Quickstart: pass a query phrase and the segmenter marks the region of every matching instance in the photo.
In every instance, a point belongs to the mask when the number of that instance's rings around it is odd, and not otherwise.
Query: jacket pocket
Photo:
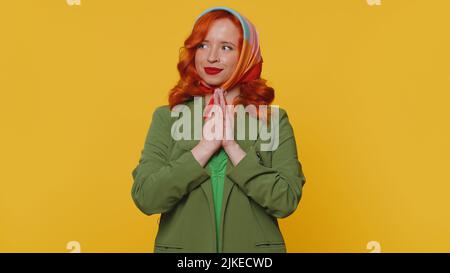
[[[181,252],[184,248],[183,246],[174,244],[156,243],[155,244],[155,253],[158,252]]]
[[[266,241],[262,242],[256,242],[255,245],[257,247],[285,247],[285,243],[283,242],[269,242]]]
[[[270,242],[264,241],[266,242],[256,242],[255,245],[255,250],[256,252],[271,253],[287,253],[286,247],[284,242]]]

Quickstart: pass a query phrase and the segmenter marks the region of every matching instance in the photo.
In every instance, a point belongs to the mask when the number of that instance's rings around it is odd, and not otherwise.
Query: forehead
[[[222,19],[215,20],[210,26],[208,30],[208,32],[205,39],[208,40],[220,40],[232,42],[237,42],[239,38],[239,31],[238,27],[236,27],[232,21],[226,18],[220,18]]]

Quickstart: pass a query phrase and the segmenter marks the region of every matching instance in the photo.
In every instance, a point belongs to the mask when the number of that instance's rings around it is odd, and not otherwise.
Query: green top
[[[212,156],[207,165],[211,172],[211,180],[213,192],[214,208],[215,212],[216,230],[217,252],[219,252],[220,246],[219,247],[220,239],[219,241],[220,228],[221,214],[223,195],[224,183],[225,175],[228,159],[227,155],[223,148],[221,148],[220,151]]]

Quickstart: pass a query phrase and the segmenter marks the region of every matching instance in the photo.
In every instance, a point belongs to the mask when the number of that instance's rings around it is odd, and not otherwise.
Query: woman
[[[294,134],[286,113],[283,109],[277,107],[279,114],[266,117],[259,109],[244,114],[245,128],[249,132],[250,119],[255,119],[277,125],[278,136],[276,149],[261,149],[262,138],[236,138],[235,116],[231,106],[268,106],[274,100],[274,90],[266,85],[264,80],[260,78],[262,63],[257,32],[249,21],[234,10],[224,7],[215,7],[205,11],[197,18],[191,34],[185,42],[178,65],[180,79],[169,95],[169,105],[160,106],[155,110],[138,166],[132,172],[133,178],[132,197],[137,207],[146,215],[161,214],[154,252],[286,252],[284,240],[278,225],[277,218],[284,218],[294,212],[301,198],[303,185],[306,180],[298,159]],[[173,127],[177,119],[170,114],[176,105],[183,105],[194,112],[197,97],[201,98],[204,117],[200,139],[175,139]],[[211,133],[221,136],[211,139]],[[194,118],[188,119],[191,123],[195,123]],[[207,125],[215,130],[206,130]],[[203,108],[207,101],[209,107]]]

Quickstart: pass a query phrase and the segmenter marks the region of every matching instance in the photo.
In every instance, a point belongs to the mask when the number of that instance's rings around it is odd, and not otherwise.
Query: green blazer
[[[200,165],[191,152],[200,140],[174,140],[171,136],[171,127],[178,117],[171,117],[169,106],[165,105],[155,109],[138,165],[132,170],[133,184],[131,192],[135,204],[145,215],[160,214],[159,227],[155,240],[154,252],[218,252],[264,252],[286,252],[286,246],[278,224],[277,218],[287,217],[295,211],[301,198],[303,185],[306,181],[298,157],[294,133],[286,112],[279,107],[279,147],[273,151],[262,151],[260,145],[262,141],[259,137],[255,140],[248,137],[242,140],[235,140],[247,154],[235,167],[228,159],[224,181],[219,240],[219,248],[216,241],[216,226],[210,169]],[[247,133],[250,119],[254,118],[246,112],[245,119]],[[185,103],[194,114],[194,99]]]

